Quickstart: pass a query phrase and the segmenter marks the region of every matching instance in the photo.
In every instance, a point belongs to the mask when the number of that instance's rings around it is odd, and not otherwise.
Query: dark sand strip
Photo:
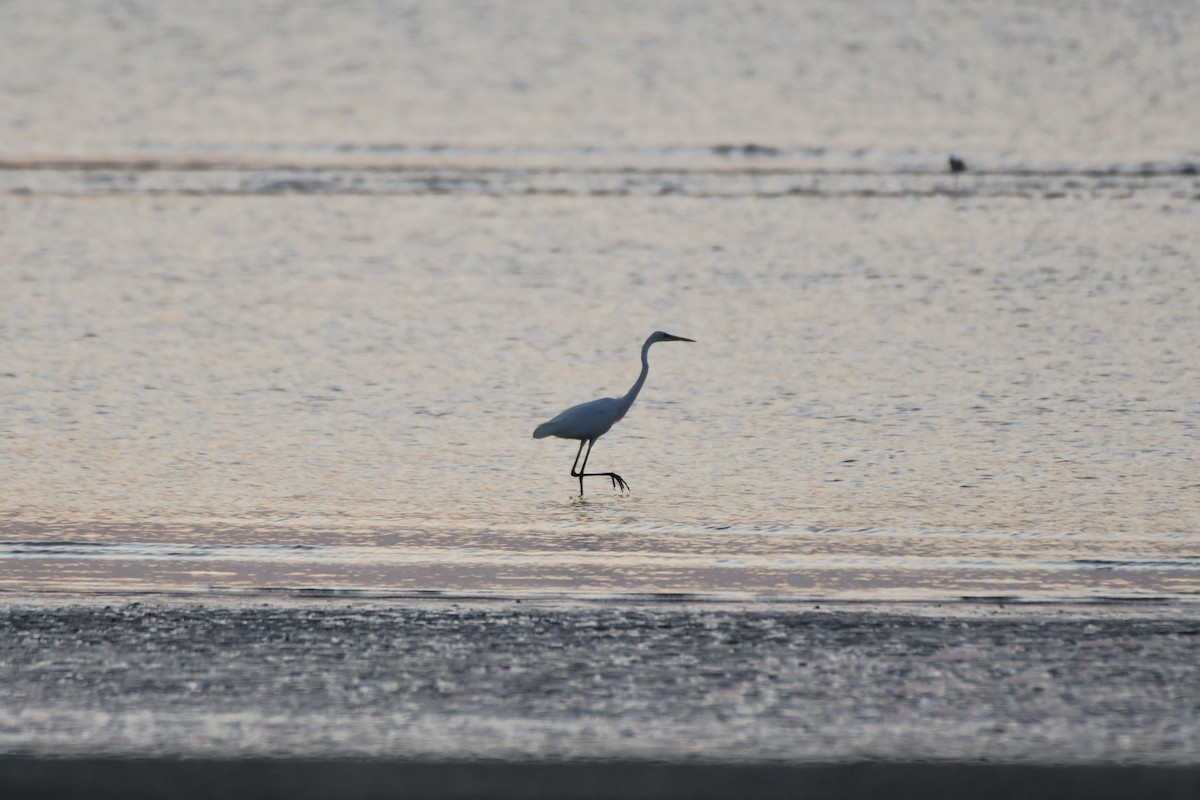
[[[1024,800],[1075,798],[1188,798],[1200,797],[1200,767],[1036,766],[1023,765],[874,763],[798,766],[704,765],[640,763],[424,763],[264,760],[56,760],[0,758],[0,795],[11,800],[73,798],[100,800],[235,798],[303,800],[307,798],[455,798],[556,798],[560,800],[611,798],[737,798],[741,800],[760,798],[881,798],[908,800],[1020,798]]]

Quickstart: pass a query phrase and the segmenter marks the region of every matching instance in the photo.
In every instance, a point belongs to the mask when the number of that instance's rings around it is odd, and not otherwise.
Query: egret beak
[[[695,342],[696,340],[684,337],[666,334],[664,341],[672,341]]]

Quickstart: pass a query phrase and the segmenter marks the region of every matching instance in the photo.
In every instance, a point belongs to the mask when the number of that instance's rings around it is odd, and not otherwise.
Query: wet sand
[[[6,605],[0,617],[0,752],[37,757],[261,758],[540,762],[591,760],[767,764],[848,763],[863,761],[1193,765],[1200,750],[1200,614],[1194,606],[1004,606],[984,604],[878,608],[751,605],[471,602],[407,599],[395,602],[162,600],[100,604]]]
[[[0,610],[0,760],[0,794],[6,797],[563,797],[1159,797],[1193,797],[1200,781],[1200,611],[1187,605],[1024,606],[977,604],[883,607],[670,603],[629,604],[427,600],[356,602],[295,598],[264,602],[160,597],[129,601],[9,603]]]

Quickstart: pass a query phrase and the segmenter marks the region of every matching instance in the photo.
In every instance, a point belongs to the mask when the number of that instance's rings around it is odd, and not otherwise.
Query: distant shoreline
[[[625,609],[800,613],[822,613],[831,615],[874,614],[923,617],[1024,619],[1141,618],[1200,620],[1200,598],[1167,596],[1135,596],[1042,598],[1013,595],[983,595],[942,598],[931,597],[904,599],[788,596],[724,592],[582,592],[539,590],[490,591],[266,587],[248,589],[215,587],[208,590],[165,590],[160,588],[124,591],[106,588],[91,591],[56,589],[33,591],[0,587],[0,613],[20,608],[81,609],[110,607],[246,609],[278,608],[353,609],[384,612],[407,608],[535,609],[569,611]]]

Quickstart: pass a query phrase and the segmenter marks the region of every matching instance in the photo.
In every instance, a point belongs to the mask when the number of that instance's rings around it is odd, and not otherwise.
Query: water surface
[[[0,588],[9,592],[270,591],[586,596],[671,595],[881,601],[998,597],[1034,600],[1193,600],[1200,591],[1200,419],[1197,174],[1198,15],[1189,4],[962,9],[956,4],[867,4],[832,15],[823,5],[763,4],[753,13],[667,3],[647,9],[519,5],[506,14],[435,2],[350,8],[230,6],[223,15],[170,3],[152,12],[19,3],[7,9],[0,89],[9,104],[0,145],[0,471]],[[641,341],[658,328],[699,340],[654,347],[649,381],[629,416],[596,445],[590,466],[623,474],[633,489],[624,495],[595,479],[582,500],[568,471],[574,443],[529,438],[533,427],[569,405],[630,387]],[[945,172],[947,152],[964,153],[971,169],[956,177]]]

